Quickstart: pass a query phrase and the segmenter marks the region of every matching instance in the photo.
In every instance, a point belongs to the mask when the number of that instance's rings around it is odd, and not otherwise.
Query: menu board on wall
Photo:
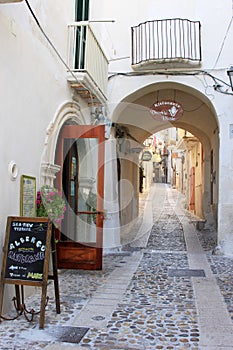
[[[36,215],[36,179],[37,178],[29,176],[23,175],[21,177],[20,198],[20,214],[21,216],[30,217],[35,217]]]

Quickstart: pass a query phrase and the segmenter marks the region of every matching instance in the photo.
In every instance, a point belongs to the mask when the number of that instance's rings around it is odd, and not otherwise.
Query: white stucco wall
[[[20,176],[24,174],[39,177],[40,162],[47,128],[59,105],[65,100],[72,99],[66,80],[66,69],[49,47],[48,43],[39,30],[27,9],[24,2],[12,5],[0,5],[0,16],[1,26],[0,30],[1,52],[0,70],[1,74],[1,108],[0,112],[3,125],[0,130],[1,136],[1,155],[0,168],[2,180],[2,187],[1,192],[4,199],[3,209],[0,214],[1,222],[4,228],[6,214],[19,215],[19,190]],[[7,172],[8,165],[14,159],[19,170],[17,179],[12,183]],[[44,10],[42,22],[51,22],[55,25],[57,18]],[[60,28],[63,28],[63,37],[65,37],[66,29],[64,21],[68,21],[67,6],[63,7],[65,17]],[[66,40],[63,40],[63,47],[60,47],[62,54],[66,54]],[[72,15],[72,8],[70,8],[70,18]],[[38,2],[32,2],[33,7]],[[38,18],[43,15],[39,12]],[[51,28],[48,34],[53,33]],[[59,40],[62,37],[58,35]]]
[[[1,178],[0,191],[2,199],[0,207],[0,244],[3,245],[5,234],[5,229],[7,216],[14,215],[20,215],[20,179],[22,174],[36,177],[38,191],[43,175],[41,165],[47,162],[53,164],[55,155],[56,144],[59,131],[65,121],[70,118],[77,124],[91,124],[90,112],[87,101],[74,94],[67,82],[67,69],[38,27],[25,2],[14,4],[0,4],[0,35],[1,49],[0,66],[1,90],[0,119],[2,123],[0,130],[0,168]],[[55,7],[54,1],[45,1],[31,0],[30,4],[39,22],[47,35],[63,59],[67,62],[67,48],[68,36],[67,25],[74,21],[75,0],[58,0]],[[119,226],[118,209],[115,204],[111,204],[111,220],[107,221],[105,225],[112,234],[104,235],[104,243],[106,247],[119,246]],[[111,180],[107,178],[106,184],[112,189],[107,191],[111,198],[115,197],[117,172],[107,165],[108,174],[113,173]],[[9,165],[14,160],[18,173],[16,179],[11,179],[8,170]],[[107,152],[106,159],[112,159],[112,155]],[[111,152],[115,153],[110,146]]]
[[[114,20],[114,23],[99,23],[93,24],[103,42],[110,59],[110,72],[131,70],[130,63],[131,49],[131,26],[135,26],[143,22],[151,20],[175,18],[181,18],[201,22],[203,59],[203,67],[210,69],[213,68],[232,15],[232,0],[214,0],[210,2],[209,0],[191,0],[187,2],[186,0],[179,0],[175,2],[170,0],[166,0],[157,2],[149,0],[142,1],[138,0],[131,0],[127,1],[121,0],[117,1],[111,0],[103,0],[96,2],[92,1],[91,12],[91,19],[96,20]],[[215,68],[221,68],[228,67],[231,54],[231,38],[228,34],[224,47],[223,53],[220,60]]]
[[[170,0],[155,3],[154,1],[146,0],[142,2],[138,0],[134,1],[122,1],[104,0],[98,2],[98,6],[92,2],[91,19],[115,20],[115,23],[97,23],[93,25],[98,33],[100,39],[102,39],[110,59],[109,76],[109,98],[110,112],[113,116],[114,111],[121,101],[134,94],[135,98],[139,89],[157,83],[162,83],[171,82],[177,82],[192,88],[207,97],[205,103],[210,106],[219,129],[211,136],[209,135],[209,147],[218,147],[218,131],[220,140],[219,156],[216,148],[214,152],[214,166],[217,173],[217,185],[214,190],[214,197],[218,202],[218,240],[223,252],[233,256],[233,221],[232,217],[233,205],[233,182],[232,169],[233,139],[229,134],[229,129],[233,121],[233,96],[216,92],[213,86],[216,82],[223,86],[221,90],[231,94],[231,89],[225,85],[230,83],[226,72],[233,63],[232,49],[233,33],[233,25],[229,26],[232,16],[232,0],[221,0],[207,1],[197,0],[193,1],[179,0],[175,2]],[[201,22],[201,37],[202,59],[201,65],[198,69],[203,70],[219,80],[214,81],[210,76],[204,75],[192,76],[180,75],[174,76],[168,75],[126,76],[122,75],[133,71],[131,65],[131,35],[130,28],[148,20],[167,19],[170,18],[185,18]],[[161,69],[163,73],[163,68],[157,65],[155,69]],[[179,73],[182,73],[182,69],[178,69]]]
[[[66,80],[66,69],[58,58],[37,26],[24,1],[16,4],[0,4],[0,40],[1,44],[0,73],[1,80],[0,115],[1,124],[0,133],[0,168],[1,178],[0,191],[2,200],[0,207],[0,244],[3,245],[5,234],[5,229],[7,216],[20,215],[20,179],[22,174],[37,177],[37,190],[39,186],[40,168],[46,135],[46,131],[58,108],[65,101],[72,100],[72,96]],[[63,57],[66,58],[67,32],[67,23],[74,19],[74,2],[69,0],[65,2],[61,1],[56,2],[56,7],[52,1],[29,1],[42,26]],[[14,160],[19,175],[12,181],[8,169],[9,165]],[[6,310],[11,303],[5,299]],[[10,295],[7,291],[10,287],[6,286],[5,294]],[[2,253],[2,249],[0,249],[0,260]]]

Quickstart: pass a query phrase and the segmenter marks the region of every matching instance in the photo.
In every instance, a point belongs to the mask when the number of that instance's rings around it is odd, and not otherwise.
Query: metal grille
[[[201,269],[169,269],[168,272],[168,276],[171,277],[205,277],[205,271]]]
[[[150,21],[145,22],[131,28],[132,40],[132,65],[134,65],[149,61],[158,61],[167,62],[177,60],[181,62],[185,60],[192,61],[201,61],[201,26],[199,21],[192,21],[185,19],[176,18],[174,19],[170,19]]]

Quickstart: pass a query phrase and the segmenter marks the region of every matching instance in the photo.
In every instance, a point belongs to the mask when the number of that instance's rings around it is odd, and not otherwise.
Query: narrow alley
[[[0,325],[0,349],[57,349],[96,349],[105,350],[126,349],[130,350],[157,349],[187,349],[214,350],[233,349],[233,279],[233,260],[213,253],[215,245],[215,233],[208,230],[196,230],[196,218],[182,208],[183,196],[169,185],[157,183],[153,185],[147,197],[143,196],[140,203],[143,207],[140,224],[136,227],[118,253],[104,256],[103,271],[63,270],[59,275],[59,281],[61,305],[61,314],[56,314],[54,301],[53,284],[49,283],[48,290],[49,301],[46,309],[44,330],[39,330],[39,316],[35,314],[34,321],[28,322],[23,316],[13,321],[2,321]],[[40,302],[40,289],[38,293],[26,300],[27,309],[39,310]]]

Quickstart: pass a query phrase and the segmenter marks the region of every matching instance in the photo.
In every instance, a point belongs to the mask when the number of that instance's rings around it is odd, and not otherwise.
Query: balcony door
[[[77,27],[76,36],[76,40],[75,65],[75,69],[76,69],[80,70],[85,68],[85,60],[86,40],[87,30],[86,26],[79,26]],[[76,0],[75,21],[78,22],[84,21],[88,21],[89,17],[89,0]]]
[[[87,21],[89,18],[89,0],[76,0],[75,19],[75,21]]]
[[[61,170],[56,179],[56,185],[62,190],[67,203],[67,208],[60,233],[59,232],[57,247],[58,268],[63,269],[78,269],[97,270],[102,269],[103,226],[104,214],[103,206],[104,196],[104,151],[105,129],[104,125],[92,126],[65,125],[62,129],[59,139],[57,150],[56,162],[61,166]]]

